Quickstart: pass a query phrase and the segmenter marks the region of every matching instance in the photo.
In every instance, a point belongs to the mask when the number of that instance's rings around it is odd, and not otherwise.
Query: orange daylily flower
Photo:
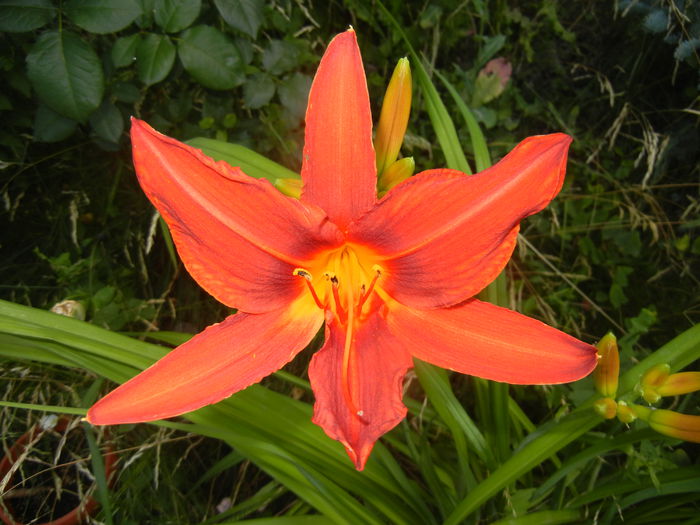
[[[308,374],[316,399],[313,419],[329,436],[342,442],[357,469],[362,469],[376,440],[400,422],[407,412],[402,402],[402,381],[414,357],[463,373],[516,384],[562,383],[585,377],[596,365],[596,348],[521,314],[472,298],[501,272],[514,250],[520,220],[543,209],[562,187],[570,138],[563,133],[527,138],[493,168],[471,177],[450,169],[427,170],[398,185],[377,202],[375,154],[372,143],[372,123],[364,70],[353,30],[337,35],[325,52],[312,85],[307,113],[302,173],[303,189],[300,200],[286,197],[266,181],[247,177],[241,170],[206,157],[199,151],[157,132],[143,122],[134,119],[131,133],[136,171],[144,191],[168,223],[181,258],[196,281],[222,303],[240,310],[220,323],[211,326],[96,403],[89,411],[86,419],[95,424],[142,422],[175,416],[221,400],[286,365],[324,326],[325,344],[312,358]]]

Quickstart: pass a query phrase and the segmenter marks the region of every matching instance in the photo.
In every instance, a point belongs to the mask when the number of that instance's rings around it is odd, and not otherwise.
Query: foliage
[[[330,37],[352,23],[358,33],[373,103],[378,103],[396,60],[409,52],[415,73],[421,59],[426,75],[415,75],[413,111],[403,152],[415,156],[417,171],[442,165],[449,157],[479,170],[528,134],[562,130],[576,137],[564,191],[549,210],[528,220],[501,294],[513,306],[592,342],[611,329],[619,336],[625,390],[632,389],[644,367],[662,361],[697,368],[698,266],[700,259],[698,161],[698,16],[696,3],[661,0],[610,3],[531,0],[521,3],[446,0],[417,3],[352,0],[327,4],[285,0],[91,1],[0,0],[0,63],[5,81],[0,89],[0,168],[3,175],[2,298],[45,309],[72,298],[84,304],[89,325],[2,303],[3,400],[38,405],[89,406],[88,393],[107,388],[93,374],[121,382],[165,350],[99,329],[145,331],[155,340],[174,344],[183,337],[163,329],[192,333],[221,318],[226,311],[198,289],[178,264],[171,241],[134,182],[126,133],[127,116],[136,115],[177,138],[203,137],[243,144],[298,172],[306,96],[315,65]],[[338,448],[309,423],[309,394],[302,360],[265,383],[183,422],[119,429],[114,437],[124,471],[110,496],[118,523],[220,522],[248,517],[288,516],[295,523],[345,522],[568,522],[580,519],[611,523],[622,515],[627,523],[680,521],[697,517],[697,447],[661,437],[639,423],[630,430],[617,421],[602,422],[588,406],[593,392],[591,381],[545,388],[505,388],[419,365],[405,392],[412,416],[389,436],[364,475],[355,474]],[[32,418],[24,409],[4,408],[4,440],[19,434]],[[505,59],[513,70],[504,86],[493,63]],[[680,410],[698,415],[698,396],[684,396]],[[441,103],[452,130],[434,123]],[[387,12],[399,22],[407,42],[387,18]],[[480,126],[488,143],[473,140]],[[46,364],[17,365],[28,358]]]

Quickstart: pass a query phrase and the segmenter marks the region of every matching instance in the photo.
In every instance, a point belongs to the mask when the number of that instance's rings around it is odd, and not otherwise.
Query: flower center
[[[349,326],[363,315],[363,310],[368,304],[368,300],[376,290],[376,285],[382,274],[382,268],[376,264],[372,264],[372,254],[366,249],[350,245],[345,245],[339,248],[320,254],[313,262],[309,268],[295,268],[293,274],[304,278],[309,291],[317,306],[322,309],[332,311],[340,324],[344,326]]]
[[[368,312],[371,307],[370,299],[378,290],[377,283],[383,271],[379,265],[372,263],[373,254],[364,248],[350,245],[345,245],[337,249],[320,254],[308,269],[296,268],[293,274],[304,278],[310,294],[319,308],[332,311],[336,320],[345,334],[341,378],[343,395],[348,406],[353,413],[362,420],[364,413],[357,407],[351,386],[354,382],[350,376],[350,368],[355,368],[353,364],[353,334],[358,324]]]

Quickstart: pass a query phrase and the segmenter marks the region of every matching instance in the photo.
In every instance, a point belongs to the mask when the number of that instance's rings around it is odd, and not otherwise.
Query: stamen
[[[364,285],[362,285],[362,293],[359,302],[357,306],[357,311],[360,312],[364,304],[371,294],[378,279],[381,276],[383,269],[381,266],[375,264],[372,268],[375,274],[367,290],[364,290]]]
[[[331,282],[332,288],[332,292],[334,300],[336,305],[336,309],[341,322],[344,324],[347,320],[347,312],[343,307],[339,293],[339,281],[335,273],[331,272],[324,272],[324,277]]]
[[[321,302],[316,293],[315,289],[311,283],[312,277],[311,273],[306,270],[302,268],[295,268],[292,275],[304,277],[307,286],[317,306],[321,309],[325,309],[325,306]]]

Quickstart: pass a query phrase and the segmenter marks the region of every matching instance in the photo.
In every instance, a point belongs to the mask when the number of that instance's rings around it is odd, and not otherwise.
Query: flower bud
[[[662,396],[671,396],[684,394],[694,392],[700,390],[700,372],[681,372],[683,373],[670,374],[665,380],[657,389],[658,393]]]
[[[407,126],[410,112],[412,93],[412,80],[409,62],[407,58],[402,58],[398,62],[390,80],[384,99],[376,132],[375,145],[377,172],[379,177],[391,165],[396,161],[404,136]]]
[[[651,428],[662,434],[672,437],[691,442],[700,443],[700,416],[689,415],[663,409],[649,409],[650,413],[647,420]]]
[[[614,398],[616,394],[618,385],[619,365],[619,356],[616,338],[612,333],[608,333],[599,342],[596,346],[598,353],[599,360],[594,372],[594,381],[596,389],[603,396]]]
[[[302,187],[302,180],[295,178],[279,178],[275,180],[274,185],[280,192],[291,197],[296,198],[300,198]]]
[[[634,405],[630,406],[623,401],[620,401],[617,405],[617,416],[620,421],[624,423],[628,424],[632,422],[638,418],[638,416],[634,409],[638,406]]]
[[[415,169],[415,163],[413,157],[405,157],[394,162],[384,171],[377,184],[379,194],[380,198],[387,191],[408,178],[412,175]]]
[[[598,399],[594,403],[594,410],[605,419],[611,419],[615,417],[617,413],[617,403],[612,398],[606,397]]]
[[[85,307],[81,302],[73,300],[64,300],[52,306],[50,311],[57,314],[81,320],[85,320],[86,314]]]
[[[669,376],[670,372],[670,365],[663,363],[654,366],[645,372],[640,381],[639,388],[642,397],[649,403],[657,403],[663,395],[657,390],[666,380]]]

